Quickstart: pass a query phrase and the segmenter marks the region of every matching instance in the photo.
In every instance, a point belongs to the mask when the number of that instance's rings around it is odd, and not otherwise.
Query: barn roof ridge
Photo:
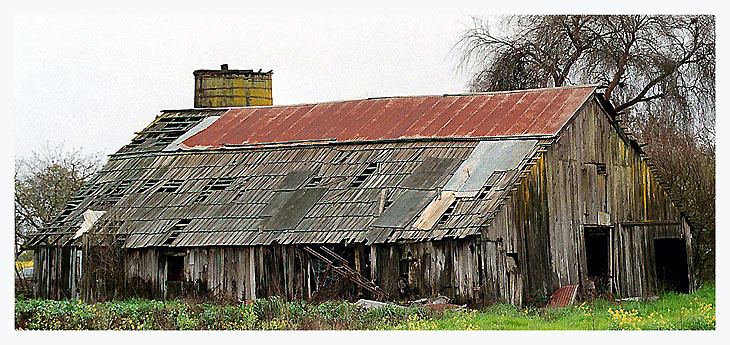
[[[385,96],[378,96],[374,97],[346,99],[323,101],[295,103],[289,104],[261,105],[256,106],[204,108],[194,108],[164,109],[159,112],[163,113],[167,112],[208,111],[214,111],[243,109],[270,108],[281,108],[301,106],[308,106],[337,103],[387,99],[415,98],[434,97],[451,97],[468,96],[491,95],[536,92],[552,90],[591,88],[596,89],[600,87],[600,84],[583,84],[579,85],[569,85],[557,87],[532,88],[528,89],[495,91],[471,92],[436,94],[407,95]]]

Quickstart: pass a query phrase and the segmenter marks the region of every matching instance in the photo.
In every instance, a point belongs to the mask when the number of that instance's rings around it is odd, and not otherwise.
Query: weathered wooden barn
[[[228,107],[234,98],[252,105],[247,88],[265,79],[263,100],[270,102],[271,73],[222,69],[206,74],[214,81],[196,81],[196,104],[225,107],[164,111],[128,144],[109,157],[109,161],[46,230],[26,245],[35,250],[36,295],[49,298],[76,297],[83,293],[84,239],[89,228],[105,221],[124,250],[123,268],[126,279],[146,282],[159,296],[171,296],[190,283],[214,296],[240,300],[276,295],[289,299],[307,299],[332,276],[346,276],[368,295],[399,299],[445,295],[460,303],[488,303],[499,300],[519,305],[544,299],[562,286],[591,284],[622,297],[654,295],[662,287],[688,291],[694,284],[689,250],[691,242],[689,223],[671,199],[636,140],[622,128],[611,105],[591,86],[583,86],[473,94],[380,98],[299,105]]]

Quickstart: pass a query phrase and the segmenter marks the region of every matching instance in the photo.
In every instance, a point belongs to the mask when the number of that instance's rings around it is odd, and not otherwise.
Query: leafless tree
[[[79,190],[88,179],[100,168],[102,161],[100,154],[87,155],[78,150],[68,150],[61,146],[53,147],[48,146],[33,153],[29,156],[16,158],[15,173],[15,193],[14,197],[16,252],[18,246],[24,242],[31,235],[53,220],[64,208],[68,202]]]
[[[693,222],[696,240],[693,253],[701,278],[714,279],[715,178],[715,17],[707,15],[613,15],[607,16],[585,15],[521,15],[504,17],[495,26],[476,17],[455,46],[461,57],[459,67],[474,74],[469,87],[474,91],[493,91],[584,84],[599,84],[601,92],[614,106],[623,120],[638,137],[648,144],[645,148],[663,176],[668,179],[679,200],[688,209]]]

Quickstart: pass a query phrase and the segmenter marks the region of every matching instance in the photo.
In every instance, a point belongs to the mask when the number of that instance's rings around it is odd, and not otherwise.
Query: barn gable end
[[[497,298],[517,304],[545,297],[565,285],[585,285],[589,280],[600,288],[622,297],[647,296],[656,293],[659,288],[691,288],[693,284],[690,258],[691,235],[688,221],[673,203],[668,192],[661,184],[646,157],[613,118],[597,96],[582,107],[552,142],[545,144],[522,173],[509,196],[488,222],[482,237],[485,260],[490,264],[485,267],[487,287],[498,292]],[[688,285],[684,287],[660,286],[665,283],[661,263],[657,264],[657,255],[662,255],[655,245],[663,240],[675,240],[683,246],[686,269],[684,275]],[[602,265],[606,271],[600,278],[594,274]]]

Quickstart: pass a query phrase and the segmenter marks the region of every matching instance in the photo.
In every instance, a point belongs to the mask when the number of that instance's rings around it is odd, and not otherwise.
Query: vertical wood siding
[[[485,293],[495,298],[517,304],[532,296],[548,295],[562,286],[581,283],[586,277],[586,257],[583,232],[586,225],[599,225],[599,213],[607,213],[610,218],[610,269],[614,291],[621,296],[649,295],[656,292],[656,278],[653,243],[654,238],[684,238],[688,249],[691,243],[689,226],[672,203],[668,194],[659,184],[646,161],[625,141],[595,101],[590,101],[583,107],[544,153],[538,155],[517,186],[484,231],[482,243],[485,266]],[[507,253],[515,253],[517,268],[522,280],[522,286],[511,283]],[[676,222],[680,225],[624,225],[636,221],[653,221]],[[606,175],[598,173],[598,164],[606,164]]]

